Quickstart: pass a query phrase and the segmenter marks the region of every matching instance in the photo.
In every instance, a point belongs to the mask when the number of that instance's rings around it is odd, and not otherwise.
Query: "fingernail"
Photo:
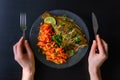
[[[25,43],[28,43],[27,39],[26,41],[25,39]]]
[[[97,33],[97,37],[100,37],[99,33],[98,35]]]
[[[19,40],[19,42],[23,41],[23,37],[22,36]]]
[[[99,37],[99,36],[97,33],[96,37],[96,41]]]
[[[94,41],[93,39],[93,43],[96,43],[95,39]]]
[[[20,38],[23,39],[23,36]]]
[[[24,43],[25,46],[27,44],[27,40],[25,40]]]

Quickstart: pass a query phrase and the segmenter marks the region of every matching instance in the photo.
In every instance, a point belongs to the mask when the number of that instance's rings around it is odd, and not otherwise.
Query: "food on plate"
[[[77,25],[74,20],[68,17],[66,16],[68,15],[61,15],[59,16],[53,15],[47,11],[43,13],[42,17],[44,21],[44,22],[40,24],[40,28],[38,36],[38,44],[37,42],[38,47],[42,50],[42,54],[45,54],[46,55],[46,59],[53,62],[57,64],[62,64],[66,62],[68,58],[76,54],[78,50],[78,49],[82,48],[86,46],[88,46],[88,42],[85,35],[83,31],[80,27],[80,26]]]

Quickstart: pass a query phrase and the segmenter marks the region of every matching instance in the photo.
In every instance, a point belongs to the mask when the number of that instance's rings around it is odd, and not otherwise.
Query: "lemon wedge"
[[[47,17],[44,19],[44,23],[55,24],[56,24],[56,21],[54,17]]]

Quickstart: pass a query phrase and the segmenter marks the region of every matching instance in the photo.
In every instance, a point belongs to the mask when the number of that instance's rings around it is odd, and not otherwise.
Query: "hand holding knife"
[[[96,40],[96,36],[98,31],[99,26],[98,28],[98,22],[96,17],[94,13],[92,11],[92,20],[93,26],[94,36]],[[99,51],[100,50],[96,49],[96,53],[99,53]]]
[[[98,27],[98,23],[96,17],[94,13],[92,13],[92,18],[93,28],[95,37],[95,41],[94,39],[93,41],[90,52],[88,59],[88,63],[89,63],[88,67],[90,68],[88,68],[90,75],[90,80],[102,80],[102,78],[100,72],[100,68],[104,62],[108,57],[108,46],[106,42],[101,38],[99,37],[101,36],[97,35]]]

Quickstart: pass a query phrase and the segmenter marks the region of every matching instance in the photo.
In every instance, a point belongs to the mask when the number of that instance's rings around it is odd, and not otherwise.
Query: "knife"
[[[92,21],[94,33],[95,37],[96,36],[98,29],[99,28],[97,19],[93,11],[92,13]]]

